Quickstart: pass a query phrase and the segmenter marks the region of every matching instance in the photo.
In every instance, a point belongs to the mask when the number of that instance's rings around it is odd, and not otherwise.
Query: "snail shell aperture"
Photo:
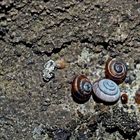
[[[106,78],[110,79],[117,83],[118,84],[120,84],[125,80],[127,72],[127,68],[125,63],[121,60],[111,59],[109,59],[106,64],[105,69],[105,74]]]
[[[98,81],[93,84],[93,95],[95,95],[97,99],[98,99],[103,102],[108,103],[113,103],[117,102],[120,97],[120,90],[117,84],[111,80],[107,79],[103,79]]]
[[[78,103],[83,103],[89,100],[90,97],[92,92],[92,85],[89,79],[84,75],[78,75],[80,76],[76,76],[73,81],[72,84],[72,88],[71,90],[73,99]]]

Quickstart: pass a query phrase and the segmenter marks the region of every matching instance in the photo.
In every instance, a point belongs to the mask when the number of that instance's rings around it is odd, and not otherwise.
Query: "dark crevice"
[[[44,2],[49,2],[51,0],[44,0]]]
[[[102,7],[98,4],[96,4],[95,7],[99,9]]]
[[[6,43],[5,39],[1,37],[0,36],[0,40]]]
[[[40,51],[36,49],[34,49],[33,52],[35,54],[39,56],[41,56],[45,54]]]
[[[94,43],[90,41],[89,38],[83,38],[85,39],[81,39],[80,42],[83,43]]]
[[[12,2],[9,6],[5,5],[1,5],[0,10],[1,14],[2,13],[8,14],[6,13],[11,10],[14,6]]]
[[[135,132],[132,134],[126,134],[121,130],[119,128],[119,133],[124,137],[122,138],[126,139],[130,140],[135,139],[135,138],[137,134],[137,132]]]
[[[118,131],[118,128],[116,127],[110,129],[106,129],[106,132],[110,133],[110,134],[115,132]]]
[[[95,44],[97,45],[95,46],[100,45],[102,45],[106,51],[108,49],[109,43],[107,42],[99,42]]]
[[[32,48],[33,46],[33,44],[32,43],[28,43],[24,41],[20,41],[18,42],[13,42],[12,44],[13,46],[17,45],[22,44],[29,48]]]
[[[61,46],[62,47],[56,48],[52,48],[54,49],[50,52],[46,51],[41,52],[37,47],[36,45],[35,45],[38,40],[38,39],[30,43],[25,42],[27,41],[20,40],[22,41],[12,43],[13,45],[22,44],[29,48],[32,48],[34,53],[38,55],[47,55],[49,58],[52,54],[56,54],[58,53],[63,49],[70,45],[71,45],[72,42],[76,40],[71,40],[63,43]],[[96,46],[101,45],[105,48],[104,49],[112,52],[114,51],[113,48],[114,48],[119,44],[123,45],[124,42],[118,41],[110,40],[107,42],[103,41],[99,42],[100,41],[95,41],[95,42],[91,40],[90,41],[88,37],[86,38],[84,38],[80,40],[80,43],[84,43],[93,44]]]
[[[99,42],[95,43],[96,47],[98,45],[102,45],[103,46],[105,50],[112,51],[113,51],[113,48],[117,48],[116,47],[118,44],[123,45],[126,40],[122,41],[118,41],[110,40],[107,42],[103,41],[105,42]]]
[[[45,55],[47,55],[49,58],[52,54],[56,54],[60,52],[61,52],[61,50],[65,48],[70,45],[71,45],[72,41],[67,42],[63,43],[61,47],[59,48],[54,48],[51,52],[45,51],[41,52],[36,46],[34,47],[32,46],[33,53],[35,53],[35,54],[40,56]]]
[[[63,43],[61,47],[59,48],[54,48],[50,53],[48,52],[43,52],[49,57],[53,54],[57,54],[58,53],[63,49],[70,45],[71,45],[72,41],[68,41],[68,42]]]
[[[37,41],[35,41],[32,43],[28,43],[25,41],[22,40],[18,42],[11,42],[12,46],[18,45],[21,44],[25,45],[27,47],[32,49],[33,53],[37,54],[38,55],[47,55],[49,57],[53,54],[57,54],[58,53],[63,49],[70,45],[72,45],[70,44],[74,41],[73,40],[67,41],[69,42],[65,42],[60,46],[62,47],[56,48],[55,48],[50,52],[45,51],[44,53],[44,51],[42,52],[39,50],[35,44]]]
[[[111,134],[117,131],[122,135],[124,139],[126,139],[131,140],[131,139],[136,137],[137,133],[135,132],[131,134],[126,134],[122,131],[124,130],[120,130],[119,127],[113,127],[115,128],[107,129],[106,128],[106,132],[110,133]]]
[[[5,36],[6,32],[7,34],[9,30],[4,27],[0,27],[0,36]]]
[[[96,36],[95,40],[92,40],[91,38],[91,41],[89,37],[81,39],[80,38],[80,43],[89,43],[90,44],[91,43],[95,45],[95,46],[102,45],[104,48],[105,49],[107,50],[109,45],[109,43],[104,41],[104,38],[101,36]]]

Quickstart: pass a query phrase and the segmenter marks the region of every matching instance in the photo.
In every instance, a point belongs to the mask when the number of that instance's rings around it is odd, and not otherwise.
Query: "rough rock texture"
[[[131,96],[140,86],[140,0],[69,0],[67,1],[61,0],[3,0],[0,3],[0,139],[3,140],[51,140],[97,140],[136,139],[140,139],[139,131],[140,127],[139,106],[134,104],[123,106],[119,103],[113,106],[106,106],[94,102],[92,98],[86,104],[77,104],[72,100],[70,91],[71,87],[70,83],[75,75],[82,73],[88,76],[93,82],[99,78],[104,76],[104,65],[108,57],[120,57],[125,60],[128,66],[128,74],[125,82],[120,86],[122,91],[126,91]],[[55,77],[48,82],[43,81],[42,74],[44,64],[50,59],[55,61],[62,58],[67,62],[67,68],[55,71]],[[132,102],[135,99],[131,98]]]

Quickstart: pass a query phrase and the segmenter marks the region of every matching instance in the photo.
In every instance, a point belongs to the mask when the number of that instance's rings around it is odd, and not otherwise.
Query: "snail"
[[[104,102],[102,103],[112,104],[116,102],[117,102],[120,97],[120,90],[118,86],[114,81],[107,79],[103,79],[99,80],[94,83],[93,84],[93,97],[95,101]]]
[[[92,92],[92,85],[89,79],[84,75],[80,75],[76,76],[72,82],[72,86],[71,91],[73,99],[78,103],[84,103],[89,100],[90,97]]]
[[[64,69],[66,67],[66,63],[64,59],[62,58],[56,61],[56,68],[60,69]]]
[[[127,68],[125,63],[121,60],[111,59],[109,59],[106,64],[105,69],[105,75],[107,79],[111,79],[112,80],[118,84],[120,84],[125,80],[127,72]]]
[[[126,104],[128,101],[128,95],[125,93],[124,92],[121,96],[121,100],[122,104]]]

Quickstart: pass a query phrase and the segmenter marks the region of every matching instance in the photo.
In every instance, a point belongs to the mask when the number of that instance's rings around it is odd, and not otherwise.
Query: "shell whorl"
[[[124,80],[126,76],[127,72],[126,64],[122,61],[120,60],[111,59],[113,60],[108,60],[106,64],[105,71],[106,78],[110,79],[117,83],[118,84],[122,83]]]
[[[98,81],[93,84],[93,91],[96,97],[99,99],[104,102],[111,103],[115,102],[119,99],[120,95],[120,90],[117,84],[111,80],[107,79],[101,79],[103,80]]]

